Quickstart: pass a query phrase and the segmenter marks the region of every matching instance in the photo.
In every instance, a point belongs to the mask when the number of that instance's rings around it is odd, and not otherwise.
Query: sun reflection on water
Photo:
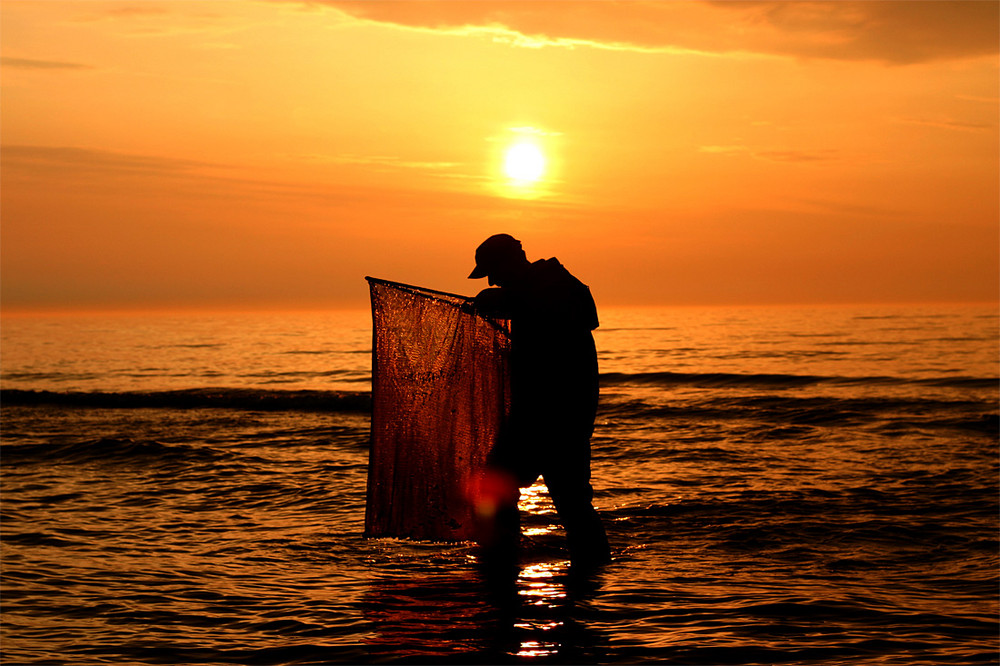
[[[559,578],[565,573],[569,565],[569,561],[558,561],[556,562],[545,562],[528,565],[522,569],[518,580],[518,593],[524,602],[531,605],[555,608],[566,602],[567,592],[564,584]]]
[[[579,601],[580,589],[574,585],[570,562],[565,551],[563,530],[545,484],[539,479],[529,487],[521,489],[518,507],[522,522],[522,550],[521,563],[515,582],[518,612],[512,624],[515,633],[506,653],[511,658],[527,661],[562,659],[579,647],[580,640],[588,636],[570,616]]]
[[[569,560],[533,562],[522,566],[517,582],[518,594],[524,611],[513,626],[521,635],[510,654],[520,658],[539,659],[557,656],[565,649],[566,618],[564,614],[569,602],[565,579],[569,566]]]
[[[521,657],[534,658],[551,656],[558,653],[558,644],[538,641],[525,641],[521,643],[520,649],[515,655]]]
[[[537,515],[535,516],[555,514],[555,508],[548,494],[547,486],[538,479],[532,486],[522,489],[518,505],[519,511],[524,514]]]

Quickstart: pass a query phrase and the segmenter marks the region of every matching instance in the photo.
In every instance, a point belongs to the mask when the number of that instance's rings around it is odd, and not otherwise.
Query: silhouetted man
[[[484,241],[476,250],[476,266],[469,279],[487,277],[492,288],[481,291],[475,299],[476,308],[485,315],[511,320],[511,413],[489,457],[489,465],[515,478],[518,487],[528,487],[542,474],[565,530],[573,564],[588,566],[609,561],[609,548],[605,531],[592,504],[593,492],[590,482],[590,440],[593,430],[599,391],[597,357],[592,330],[598,327],[597,309],[588,287],[572,275],[554,258],[529,263],[519,241],[506,234],[497,234]],[[515,488],[496,517],[500,539],[516,545],[520,534],[516,502],[518,493]]]

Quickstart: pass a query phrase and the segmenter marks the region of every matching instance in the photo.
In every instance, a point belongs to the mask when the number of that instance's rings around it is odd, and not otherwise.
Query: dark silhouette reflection
[[[607,654],[606,641],[602,634],[589,626],[589,619],[596,612],[589,606],[598,582],[593,574],[584,577],[571,573],[565,560],[534,560],[529,553],[529,561],[519,572],[503,581],[493,578],[467,560],[442,561],[418,573],[385,571],[377,574],[362,602],[363,617],[374,627],[366,644],[370,660],[415,663],[599,663]]]
[[[520,531],[517,488],[529,487],[541,474],[564,527],[573,567],[577,572],[592,569],[609,561],[610,555],[606,533],[592,504],[593,490],[590,481],[590,445],[598,399],[598,366],[592,330],[598,327],[597,309],[588,287],[568,272],[555,258],[529,262],[518,240],[506,234],[495,235],[483,242],[476,251],[476,266],[469,278],[487,277],[492,288],[481,291],[475,299],[475,307],[482,314],[511,321],[511,412],[488,459],[484,486],[490,490],[489,510],[478,512],[485,522],[480,535],[483,559],[493,578],[501,579],[517,568]]]

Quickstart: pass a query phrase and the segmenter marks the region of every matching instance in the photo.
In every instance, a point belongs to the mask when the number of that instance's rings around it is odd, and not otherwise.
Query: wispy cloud
[[[361,155],[344,154],[332,155],[310,154],[297,157],[306,161],[335,164],[362,165],[391,168],[395,169],[444,170],[460,167],[461,163],[442,161],[419,161],[403,159],[395,156]]]
[[[122,19],[130,19],[138,17],[159,17],[169,13],[165,8],[145,5],[123,3],[118,6],[104,7],[96,6],[87,8],[87,12],[79,15],[76,21],[81,22]]]
[[[507,44],[515,47],[537,49],[552,47],[571,49],[588,48],[611,51],[629,51],[634,52],[712,55],[713,54],[694,49],[668,45],[642,45],[619,40],[606,40],[548,36],[543,34],[527,35],[516,30],[499,25],[488,26],[467,26],[445,29],[451,34],[471,36],[486,36],[496,43]]]
[[[816,211],[838,214],[844,214],[854,217],[863,216],[867,217],[904,218],[907,213],[903,210],[874,205],[868,205],[845,201],[825,199],[791,197],[786,200],[799,204],[803,204]]]
[[[798,163],[817,162],[827,162],[839,159],[839,152],[834,149],[797,150],[787,149],[755,149],[742,145],[709,145],[699,147],[699,152],[727,156],[746,155],[756,159],[774,162]]]
[[[818,150],[769,150],[757,151],[752,153],[755,158],[768,161],[801,163],[806,162],[826,162],[838,159],[838,151],[831,149],[822,149]]]
[[[980,132],[992,129],[994,125],[982,123],[978,123],[962,121],[952,119],[910,118],[898,118],[897,122],[905,124],[917,125],[931,127],[946,130],[972,132]]]
[[[509,128],[509,131],[515,134],[522,135],[543,136],[548,137],[562,136],[561,132],[546,130],[530,126],[521,126],[517,127],[513,127]]]
[[[0,149],[0,155],[5,166],[28,168],[32,167],[72,169],[78,171],[113,171],[139,173],[157,173],[189,171],[196,168],[219,166],[199,161],[131,154],[85,148],[58,146],[17,145],[3,145]]]
[[[13,68],[35,70],[82,70],[93,69],[93,67],[86,64],[73,62],[25,58],[3,57],[0,60],[0,66]]]
[[[96,3],[81,2],[76,4],[77,10],[70,22],[80,24],[102,23],[113,26],[113,32],[119,36],[132,38],[171,37],[181,35],[193,35],[224,36],[244,30],[250,24],[233,20],[233,16],[226,13],[204,11],[205,7],[215,3]],[[226,43],[224,39],[219,38],[210,43]]]
[[[750,152],[746,146],[738,145],[708,145],[699,147],[699,152],[723,155],[732,155],[745,154]]]
[[[973,102],[991,104],[995,105],[1000,103],[1000,98],[996,97],[989,97],[969,95],[956,95],[956,99]]]

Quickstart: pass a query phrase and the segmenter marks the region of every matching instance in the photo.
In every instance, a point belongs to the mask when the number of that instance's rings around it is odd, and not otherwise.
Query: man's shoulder
[[[552,270],[562,268],[564,268],[557,258],[552,257],[547,259],[540,259],[531,263],[532,268],[535,270]]]
[[[541,259],[531,263],[532,273],[539,278],[548,278],[550,279],[558,277],[568,276],[572,277],[568,270],[564,267],[558,259],[554,258]]]
[[[531,297],[539,311],[544,311],[545,317],[558,319],[562,322],[592,330],[598,326],[596,307],[588,287],[565,268],[557,258],[550,258],[536,261],[531,264],[532,286]]]

